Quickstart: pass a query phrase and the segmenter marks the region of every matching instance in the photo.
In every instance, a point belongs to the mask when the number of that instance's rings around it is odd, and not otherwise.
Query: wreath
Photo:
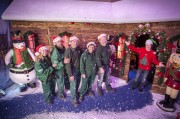
[[[66,36],[71,37],[72,35],[72,33],[66,31],[59,34],[60,37]]]

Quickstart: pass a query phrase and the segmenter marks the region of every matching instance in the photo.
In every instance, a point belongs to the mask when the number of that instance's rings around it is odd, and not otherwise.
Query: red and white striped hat
[[[54,46],[57,41],[61,41],[63,39],[59,36],[54,36],[52,37],[53,43]]]
[[[69,44],[71,44],[71,41],[75,40],[78,41],[80,39],[78,37],[74,35],[75,36],[71,36],[69,39]]]
[[[105,37],[107,38],[107,35],[104,33],[103,33],[98,36],[98,40],[100,40],[100,38]]]
[[[93,42],[88,42],[87,45],[87,49],[90,45],[94,45],[96,48],[96,44]]]
[[[35,55],[38,56],[40,54],[38,53],[45,49],[48,49],[47,45],[43,44],[42,44],[38,46],[37,45]]]

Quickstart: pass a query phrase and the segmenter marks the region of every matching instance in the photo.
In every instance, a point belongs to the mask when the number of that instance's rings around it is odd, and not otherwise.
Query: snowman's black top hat
[[[21,31],[19,30],[15,30],[17,31],[12,32],[13,37],[12,38],[12,42],[14,43],[18,43],[25,42],[21,36]]]

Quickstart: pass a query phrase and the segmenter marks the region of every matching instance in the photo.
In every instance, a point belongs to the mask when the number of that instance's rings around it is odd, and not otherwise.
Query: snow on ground
[[[38,88],[32,89],[29,88],[27,92],[20,93],[16,84],[12,85],[11,87],[6,90],[7,94],[6,96],[0,99],[0,117],[16,119],[16,118],[37,119],[175,119],[179,111],[180,113],[180,106],[177,104],[175,104],[176,108],[177,108],[175,112],[165,112],[160,109],[156,106],[156,102],[164,98],[164,96],[159,94],[151,93],[148,88],[142,94],[138,92],[138,90],[132,91],[129,85],[125,81],[115,77],[111,76],[112,83],[110,84],[115,88],[117,88],[117,92],[113,94],[105,93],[105,95],[100,98],[97,94],[94,98],[90,97],[86,97],[84,101],[77,107],[73,107],[70,101],[70,96],[66,97],[68,98],[66,102],[58,101],[61,99],[56,99],[53,105],[49,105],[43,102],[41,82],[38,82]],[[96,88],[96,80],[93,87],[94,91]],[[103,84],[103,90],[105,87]],[[33,101],[31,102],[30,97]],[[69,91],[67,93],[69,96]],[[28,112],[32,110],[32,112]],[[13,104],[18,103],[20,104]]]

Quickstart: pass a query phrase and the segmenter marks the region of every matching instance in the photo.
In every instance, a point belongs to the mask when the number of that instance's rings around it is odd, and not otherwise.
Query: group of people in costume
[[[105,82],[107,92],[115,92],[115,91],[110,84],[110,60],[112,53],[111,48],[108,44],[108,39],[107,35],[103,33],[98,36],[99,45],[96,46],[95,42],[88,42],[86,46],[86,50],[82,51],[78,44],[79,40],[77,36],[71,36],[69,39],[69,47],[65,47],[63,43],[63,39],[59,36],[53,36],[52,41],[54,46],[51,52],[47,45],[43,44],[38,45],[33,53],[30,49],[25,47],[25,43],[23,39],[17,35],[12,39],[14,48],[10,50],[7,54],[5,58],[5,63],[10,69],[10,76],[12,80],[16,83],[20,85],[20,91],[25,91],[25,83],[32,88],[36,87],[35,81],[36,77],[42,82],[42,86],[44,98],[47,103],[53,103],[52,96],[57,96],[63,100],[65,100],[66,96],[64,92],[64,86],[66,89],[65,81],[69,81],[71,96],[73,105],[76,106],[83,101],[85,96],[88,95],[93,96],[92,84],[94,83],[96,75],[98,75],[97,86],[97,92],[101,97],[103,94],[102,83]],[[148,39],[145,43],[145,47],[137,48],[130,44],[130,41],[125,41],[125,43],[129,49],[139,54],[139,59],[138,68],[137,72],[136,77],[131,87],[133,90],[139,87],[139,91],[142,92],[149,72],[151,67],[152,63],[161,67],[165,67],[163,63],[158,61],[156,57],[156,54],[151,48],[153,44],[152,39]],[[173,108],[169,111],[174,111],[174,101],[180,89],[179,77],[180,56],[176,54],[177,55],[173,55],[175,60],[170,59],[171,63],[170,67],[174,67],[169,69],[170,74],[169,76],[167,72],[166,79],[167,77],[166,83],[168,87],[165,96],[165,100],[158,102],[157,105],[161,108]],[[143,73],[142,81],[138,84],[139,77]],[[57,84],[58,93],[56,93],[56,86]],[[177,72],[172,72],[175,70]]]
[[[83,53],[82,49],[78,46],[79,39],[75,36],[70,36],[69,41],[70,46],[66,50],[64,47],[62,42],[63,42],[62,38],[59,36],[53,38],[53,41],[54,47],[51,53],[49,51],[48,47],[45,45],[39,45],[36,49],[36,51],[35,56],[36,54],[35,68],[36,74],[39,80],[41,80],[45,99],[46,102],[51,103],[52,103],[52,96],[55,95],[55,88],[57,82],[58,91],[58,95],[61,99],[65,99],[67,97],[64,93],[64,79],[65,71],[67,74],[69,79],[70,85],[70,90],[71,94],[72,102],[75,106],[82,102],[86,94],[93,96],[95,94],[92,90],[92,85],[94,82],[96,75],[97,74],[98,74],[97,89],[98,94],[101,96],[103,95],[102,84],[102,82],[105,82],[107,91],[110,92],[115,92],[115,90],[111,87],[110,82],[110,73],[109,64],[110,60],[111,52],[110,46],[107,43],[107,36],[106,34],[102,34],[98,36],[98,39],[100,44],[96,49],[96,44],[93,42],[88,42],[86,46],[87,48]],[[80,81],[81,82],[81,86],[78,94],[78,89],[80,85]]]

